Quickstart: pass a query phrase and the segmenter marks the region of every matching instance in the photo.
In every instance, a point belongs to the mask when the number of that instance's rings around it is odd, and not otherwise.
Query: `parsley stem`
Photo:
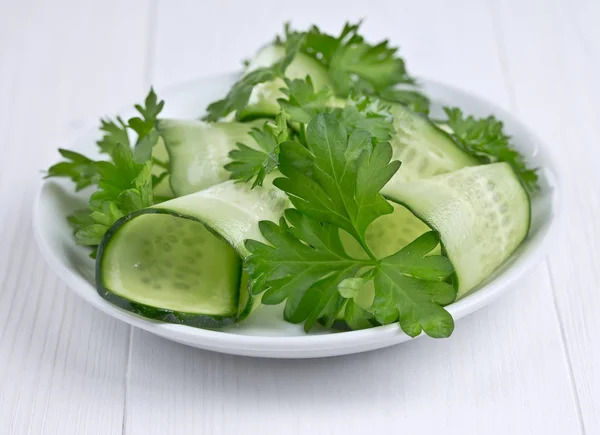
[[[358,240],[360,244],[372,261],[377,261],[377,259],[366,243],[362,238],[359,238]]]
[[[168,163],[160,160],[154,157],[152,159],[152,163],[157,166],[161,167],[168,170],[169,168]]]

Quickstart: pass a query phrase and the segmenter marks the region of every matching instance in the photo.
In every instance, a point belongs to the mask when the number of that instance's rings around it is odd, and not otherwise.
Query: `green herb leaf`
[[[279,148],[279,144],[288,139],[288,131],[284,113],[280,113],[276,119],[276,125],[265,123],[262,129],[254,128],[248,133],[258,145],[260,149],[251,148],[241,143],[237,143],[237,149],[230,152],[229,157],[233,160],[225,165],[225,169],[231,172],[231,179],[239,180],[244,182],[248,182],[254,178],[252,188],[262,185],[265,176],[274,170],[277,164]]]
[[[237,82],[233,86],[225,98],[211,103],[207,108],[207,114],[204,119],[208,121],[214,122],[226,116],[232,112],[236,111],[236,119],[239,119],[241,112],[247,105],[252,91],[256,85],[284,77],[285,71],[294,58],[300,47],[303,39],[303,35],[297,34],[285,41],[285,54],[283,58],[269,67],[262,67],[252,71],[245,75]]]
[[[333,97],[332,91],[327,88],[323,88],[316,93],[311,79],[308,75],[305,80],[298,79],[292,80],[286,79],[287,88],[280,89],[286,95],[287,99],[281,98],[278,102],[287,115],[289,121],[293,123],[307,124],[317,115],[321,113],[329,113],[336,117],[346,128],[349,134],[355,130],[364,130],[372,136],[374,143],[390,139],[394,131],[393,124],[393,118],[389,110],[389,106],[375,98],[362,95],[351,95],[346,101]]]
[[[440,242],[435,233],[429,233],[390,257],[379,259],[372,254],[364,239],[365,230],[377,217],[393,212],[393,207],[378,193],[400,167],[399,162],[391,162],[391,146],[386,142],[373,146],[368,132],[356,131],[349,136],[341,123],[331,114],[320,114],[308,124],[306,147],[291,141],[280,144],[280,170],[285,177],[276,179],[273,183],[287,193],[296,209],[287,209],[279,224],[264,221],[260,223],[260,231],[269,244],[247,239],[246,246],[251,254],[246,260],[246,268],[251,279],[253,294],[264,292],[262,300],[266,304],[278,304],[285,301],[285,319],[291,322],[302,323],[308,331],[322,315],[331,323],[345,302],[349,325],[358,328],[367,327],[373,314],[378,321],[389,323],[400,317],[402,330],[414,335],[422,330],[433,336],[449,335],[452,329],[447,327],[449,314],[439,306],[454,298],[456,293],[453,287],[443,281],[454,271],[446,257],[426,255]],[[353,305],[359,283],[374,278],[375,298],[371,314]],[[340,238],[340,229],[350,233],[368,254],[368,258],[354,258],[348,255]],[[411,318],[406,312],[414,313]]]
[[[416,81],[407,71],[404,60],[398,56],[398,48],[389,46],[387,39],[374,45],[367,43],[359,33],[361,22],[355,24],[346,23],[340,35],[336,37],[323,33],[318,27],[313,26],[305,33],[293,31],[286,24],[285,33],[285,40],[292,38],[304,37],[300,51],[312,57],[323,65],[328,71],[333,83],[335,92],[339,96],[346,97],[352,94],[359,94],[373,95],[407,104],[425,113],[428,111],[429,101],[416,87],[407,93],[395,89],[397,85],[415,85]],[[282,43],[282,38],[277,38],[276,43]]]
[[[368,132],[371,136],[374,144],[391,139],[394,133],[393,118],[389,110],[390,106],[373,97],[352,95],[348,98],[344,107],[334,109],[332,113],[346,128],[350,127],[353,130],[359,130]]]
[[[477,119],[472,116],[465,116],[460,108],[443,107],[448,118],[445,122],[452,131],[452,136],[463,150],[477,158],[483,163],[489,163],[501,161],[509,163],[529,193],[533,193],[539,190],[537,170],[528,168],[522,155],[512,146],[510,137],[504,133],[502,122],[492,116]]]
[[[103,136],[97,143],[101,152],[111,155],[114,147],[119,143],[130,146],[130,142],[127,130],[128,126],[120,117],[116,117],[116,122],[109,119],[102,119],[101,122],[100,130],[104,132]]]
[[[351,299],[346,302],[344,313],[344,319],[347,324],[351,329],[356,330],[365,329],[370,328],[374,326],[370,319],[373,319],[374,315],[361,307],[352,299]]]
[[[152,175],[152,148],[158,141],[159,136],[155,126],[157,118],[164,106],[164,101],[159,101],[152,88],[142,105],[135,106],[141,117],[131,118],[126,125],[118,116],[115,122],[108,120],[102,120],[100,129],[106,133],[98,143],[102,152],[109,154],[112,161],[94,161],[78,153],[67,150],[58,150],[66,160],[49,168],[47,177],[69,177],[75,182],[77,190],[95,183],[99,188],[90,196],[88,209],[71,214],[68,219],[74,229],[78,244],[94,246],[99,244],[108,228],[119,218],[133,211],[150,206],[154,203],[152,187],[168,174]],[[138,136],[134,150],[132,150],[128,134],[128,129],[134,130]]]
[[[291,80],[286,78],[285,81],[287,87],[280,90],[286,95],[287,99],[283,98],[278,99],[278,103],[285,112],[291,122],[296,122],[304,124],[308,124],[317,114],[330,111],[329,106],[332,103],[333,93],[331,89],[324,87],[317,92],[314,87],[311,77],[307,76],[305,80],[297,79]]]
[[[145,100],[145,106],[135,105],[135,107],[142,117],[134,117],[128,120],[129,127],[136,132],[138,136],[134,150],[134,157],[136,162],[141,164],[152,159],[152,152],[153,148],[158,142],[159,138],[159,134],[156,128],[157,119],[164,106],[164,101],[159,101],[152,87],[149,93]]]
[[[306,136],[307,140],[307,147],[291,141],[285,142],[280,146],[279,169],[287,178],[275,179],[274,184],[289,195],[294,206],[308,216],[323,222],[329,222],[343,229],[356,238],[367,251],[364,235],[367,226],[378,217],[392,212],[393,208],[378,192],[398,169],[401,162],[390,162],[392,150],[388,143],[382,143],[373,148],[370,135],[366,132],[356,131],[348,137],[345,127],[333,116],[326,114],[321,114],[308,124]]]
[[[49,168],[45,178],[56,177],[64,177],[69,178],[75,183],[77,192],[78,191],[88,186],[98,183],[99,175],[94,163],[94,161],[76,152],[64,149],[59,149],[59,153],[68,161],[59,162]]]
[[[136,163],[131,148],[122,144],[117,144],[113,150],[113,162],[100,161],[95,163],[100,178],[98,183],[99,189],[91,195],[89,203],[91,220],[95,222],[87,227],[81,228],[76,232],[76,237],[79,244],[90,245],[95,245],[99,244],[106,231],[121,217],[136,210],[147,207],[153,204],[151,161],[141,164]]]
[[[252,290],[256,295],[266,289],[262,299],[264,304],[278,304],[286,300],[285,317],[288,321],[299,323],[310,317],[311,321],[307,322],[305,326],[308,330],[312,327],[332,294],[337,291],[337,285],[345,279],[357,275],[365,260],[355,260],[347,255],[342,245],[337,227],[328,223],[323,224],[302,214],[298,210],[288,209],[284,215],[291,227],[282,219],[279,225],[266,221],[260,223],[261,233],[272,246],[251,240],[246,241],[246,246],[252,254],[246,261],[246,267],[254,281]]]
[[[95,223],[95,222],[90,216],[90,212],[88,208],[78,210],[67,217],[68,222],[70,223],[73,228],[74,232],[76,232],[86,227]]]
[[[419,335],[423,330],[428,335],[435,338],[448,337],[454,329],[453,317],[442,306],[451,303],[456,298],[456,289],[442,280],[452,274],[453,266],[447,258],[439,255],[426,256],[440,243],[436,232],[427,232],[397,253],[382,260],[375,272],[375,299],[372,307],[375,318],[384,324],[397,319],[404,332],[413,337]]]

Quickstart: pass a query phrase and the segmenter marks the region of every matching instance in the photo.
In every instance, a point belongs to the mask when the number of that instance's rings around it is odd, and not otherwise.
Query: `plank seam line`
[[[127,359],[125,371],[124,386],[123,406],[122,429],[122,435],[126,435],[127,417],[128,390],[130,378],[133,343],[133,337],[134,327],[129,324],[129,331],[127,343]]]
[[[557,297],[556,299],[555,290],[554,277],[551,269],[549,265],[549,260],[546,259],[545,264],[545,268],[549,277],[551,285],[553,302],[555,314],[558,320],[562,346],[568,370],[569,378],[573,392],[574,399],[576,407],[579,424],[582,434],[582,435],[586,435],[585,423],[583,418],[580,399],[575,379],[572,361],[570,355],[571,354],[563,327],[563,319],[558,308]]]

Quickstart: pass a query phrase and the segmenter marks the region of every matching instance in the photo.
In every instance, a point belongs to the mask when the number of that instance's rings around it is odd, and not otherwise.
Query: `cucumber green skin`
[[[201,328],[220,328],[230,325],[246,318],[252,310],[253,304],[253,296],[249,293],[246,305],[234,315],[226,315],[222,316],[183,312],[159,308],[135,302],[114,293],[104,285],[102,273],[103,269],[102,262],[104,251],[113,236],[129,221],[143,214],[166,214],[176,217],[192,220],[204,224],[207,229],[217,237],[222,238],[219,234],[213,231],[210,226],[195,217],[164,209],[148,208],[136,211],[119,219],[107,232],[98,248],[96,260],[96,288],[99,295],[109,302],[123,309],[144,317],[165,322]]]

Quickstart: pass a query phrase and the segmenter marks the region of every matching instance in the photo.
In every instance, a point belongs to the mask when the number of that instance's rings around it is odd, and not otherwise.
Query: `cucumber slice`
[[[265,121],[218,123],[206,123],[201,121],[165,119],[158,121],[157,127],[163,138],[169,155],[171,173],[170,186],[176,197],[192,193],[229,179],[229,174],[223,167],[229,160],[228,154],[240,142],[251,147],[257,147],[256,142],[247,135],[251,128],[261,126]],[[392,110],[396,133],[391,140],[394,154],[393,158],[402,161],[402,169],[393,177],[399,181],[410,181],[458,170],[464,167],[478,165],[478,161],[460,149],[448,134],[441,130],[425,117],[412,112],[401,104],[392,104]],[[333,103],[341,104],[339,99]]]
[[[276,99],[286,97],[279,89],[287,87],[282,79],[276,79],[269,82],[259,84],[255,86],[251,94],[247,107],[238,115],[239,119],[246,120],[264,117],[274,117],[279,113],[280,109]],[[331,86],[331,82],[327,70],[319,63],[314,59],[303,53],[297,53],[294,59],[287,68],[285,72],[285,76],[290,79],[304,79],[309,74],[317,91],[325,86]],[[249,63],[246,72],[247,73],[261,67],[267,67],[272,65],[285,56],[285,48],[279,45],[274,44],[263,47]]]
[[[163,139],[167,151],[170,168],[170,188],[176,196],[182,196],[196,192],[229,179],[229,173],[224,169],[224,165],[230,161],[228,153],[235,148],[236,143],[240,142],[250,147],[257,147],[256,143],[248,134],[252,128],[260,126],[265,121],[256,121],[248,123],[210,123],[194,120],[161,119],[157,123],[157,128]]]
[[[286,195],[268,183],[264,187],[251,190],[248,185],[229,181],[196,193],[171,200],[150,208],[137,211],[119,220],[107,233],[99,248],[96,263],[97,290],[102,297],[125,309],[153,319],[199,327],[218,327],[230,324],[247,316],[255,304],[248,292],[247,279],[242,273],[242,260],[248,253],[243,245],[246,238],[263,240],[257,224],[262,219],[277,221],[289,204]]]
[[[394,120],[395,133],[390,141],[393,148],[393,158],[402,161],[402,169],[396,174],[395,178],[402,181],[410,181],[433,176],[458,170],[464,167],[479,165],[479,161],[462,150],[447,133],[439,128],[426,117],[413,112],[403,105],[395,103],[391,105],[391,110]]]
[[[458,171],[408,183],[396,178],[385,186],[382,193],[394,206],[394,213],[377,218],[368,229],[366,235],[368,245],[376,255],[391,255],[425,232],[433,229],[439,232],[444,253],[455,266],[455,283],[459,298],[465,295],[495,271],[517,248],[528,233],[530,222],[530,202],[529,197],[508,163],[495,163],[482,166],[464,168]],[[372,300],[374,290],[371,282],[363,286],[356,300],[359,306],[368,307],[367,301]],[[351,255],[360,255],[362,248],[347,234],[343,239],[346,248]],[[350,329],[344,320],[344,305],[342,305],[333,325],[334,329],[346,330]],[[439,247],[432,254],[440,254]]]
[[[487,165],[472,167],[426,179],[404,182],[395,177],[381,191],[389,200],[404,205],[431,228],[439,232],[445,254],[454,265],[457,282],[458,297],[463,296],[484,280],[506,260],[519,245],[528,233],[531,217],[530,198],[508,163],[496,163]]]

